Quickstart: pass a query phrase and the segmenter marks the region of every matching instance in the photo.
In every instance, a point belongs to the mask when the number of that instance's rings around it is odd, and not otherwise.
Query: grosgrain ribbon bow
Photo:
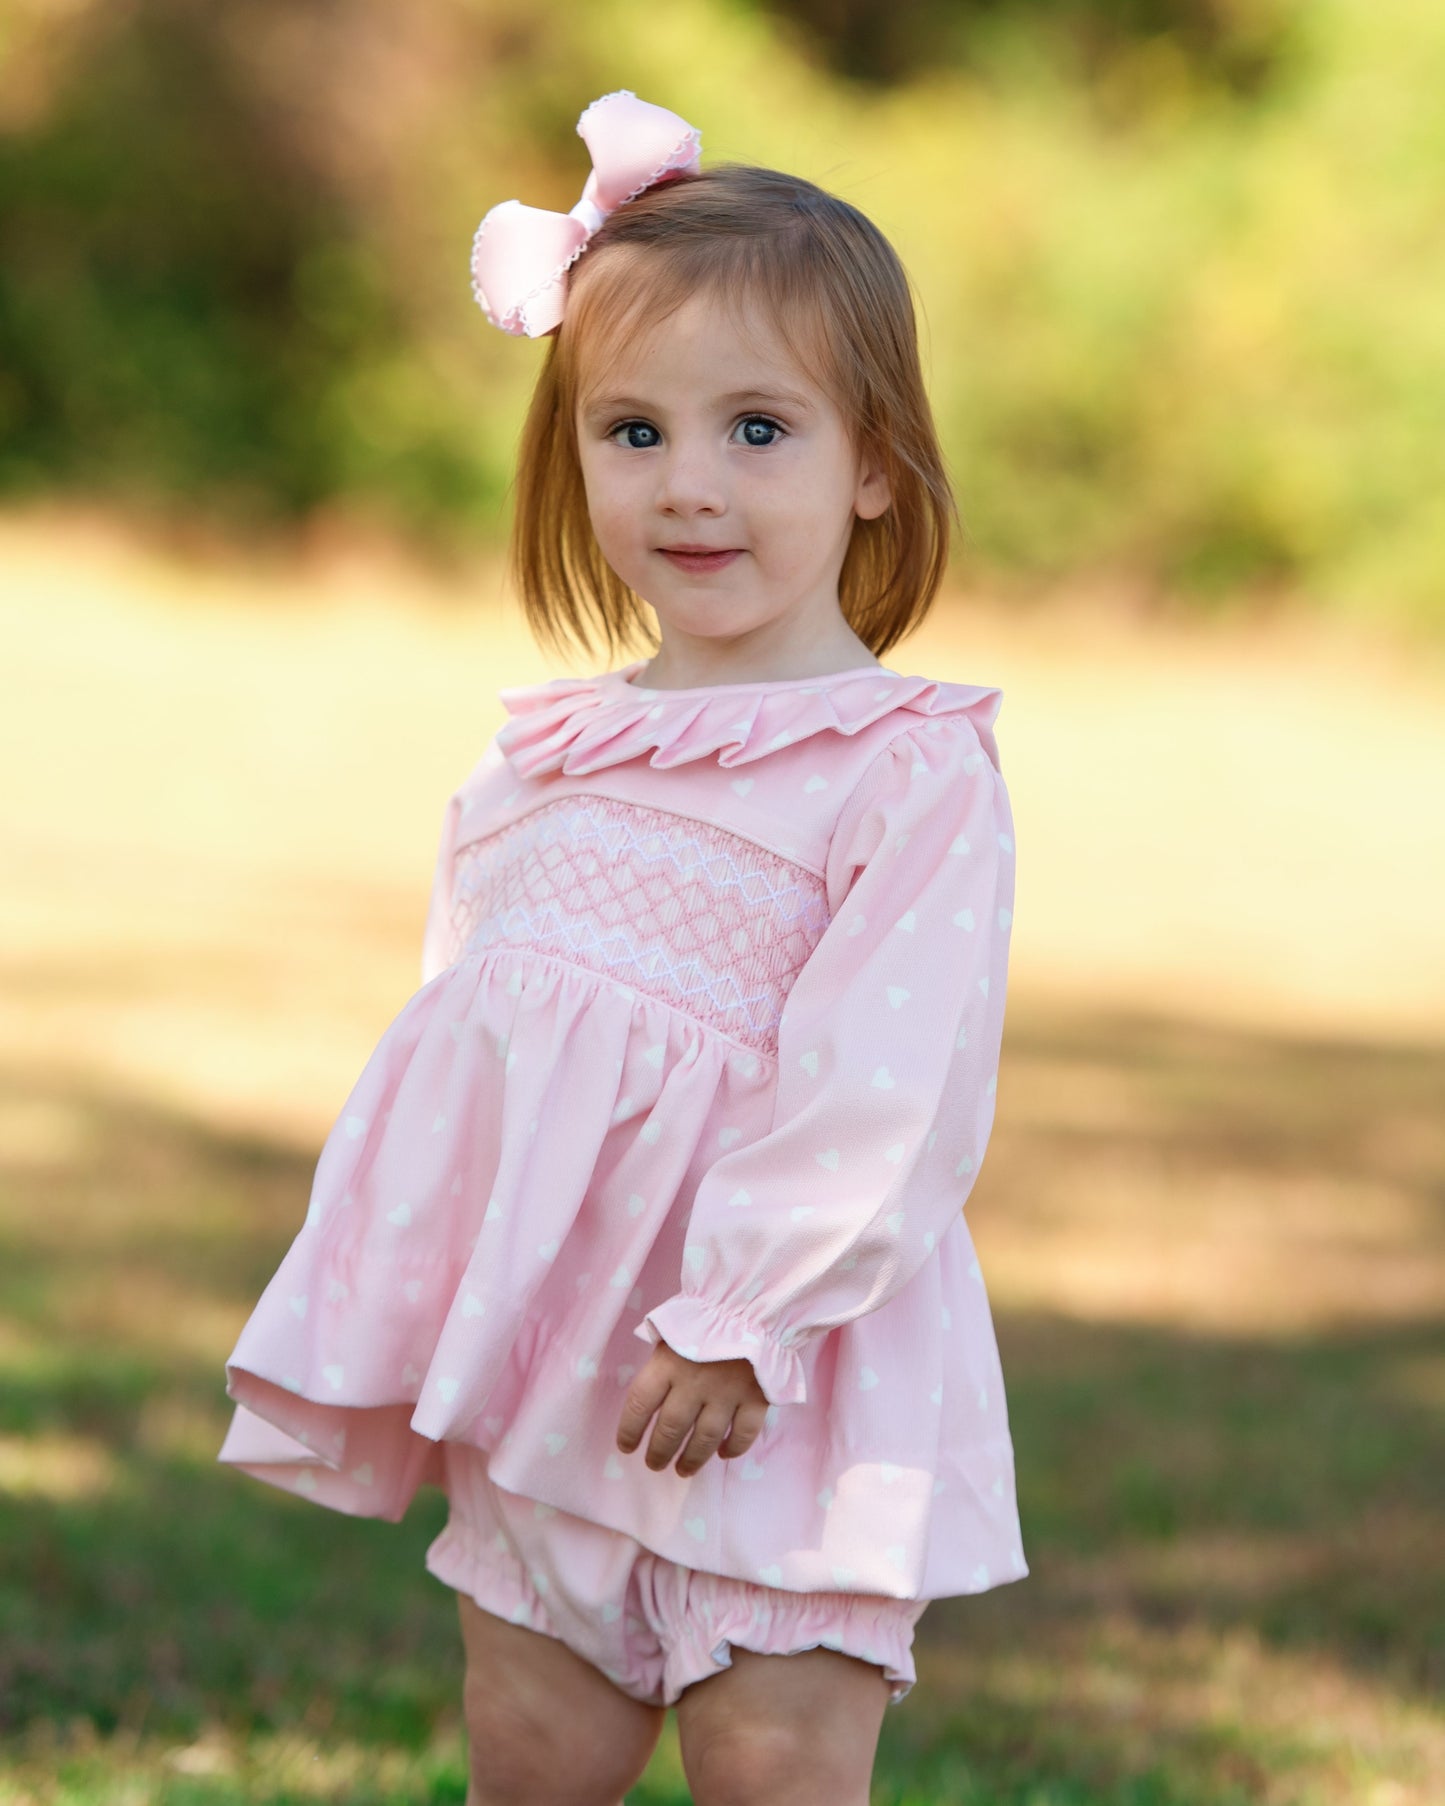
[[[472,291],[488,320],[511,335],[537,337],[554,329],[563,319],[567,272],[610,212],[657,183],[699,166],[701,134],[674,113],[621,90],[596,99],[580,115],[576,129],[587,145],[593,165],[578,203],[565,214],[509,200],[492,207],[476,229],[471,252]]]

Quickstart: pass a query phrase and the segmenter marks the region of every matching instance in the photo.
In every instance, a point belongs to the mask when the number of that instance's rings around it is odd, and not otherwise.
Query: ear
[[[870,520],[881,516],[891,504],[891,490],[882,461],[870,446],[860,455],[857,486],[855,491],[854,512],[859,518]]]

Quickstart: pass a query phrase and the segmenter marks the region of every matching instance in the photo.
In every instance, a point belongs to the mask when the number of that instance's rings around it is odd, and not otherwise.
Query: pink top
[[[964,1212],[994,1117],[1014,882],[1012,818],[993,731],[1001,691],[863,667],[818,678],[653,692],[634,684],[642,664],[501,693],[511,718],[448,805],[424,941],[423,984],[383,1034],[321,1151],[307,1218],[226,1364],[236,1414],[219,1458],[348,1513],[399,1518],[420,1484],[440,1482],[440,1439],[478,1445],[500,1487],[619,1530],[684,1565],[784,1588],[926,1598],[980,1591],[1024,1575],[1006,1404],[991,1316]],[[613,1441],[625,1387],[659,1337],[693,1359],[748,1357],[771,1403],[768,1425],[749,1455],[684,1478],[618,1454]]]

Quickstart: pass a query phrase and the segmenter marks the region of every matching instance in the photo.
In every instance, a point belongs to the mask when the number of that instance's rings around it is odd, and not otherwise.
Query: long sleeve
[[[465,931],[459,926],[457,884],[457,855],[460,848],[481,833],[492,809],[513,799],[496,795],[496,790],[510,787],[496,742],[490,744],[462,784],[450,797],[444,811],[422,940],[421,971],[423,986],[436,977],[458,957]]]
[[[462,792],[453,793],[446,805],[423,935],[421,965],[422,981],[424,985],[444,971],[455,956],[455,932],[452,920],[452,904],[455,857],[462,811]]]
[[[699,1360],[748,1357],[771,1403],[805,1402],[807,1385],[799,1351],[812,1340],[885,1304],[919,1271],[958,1216],[980,1169],[994,1114],[1014,885],[1012,817],[1004,779],[971,720],[964,714],[922,724],[895,737],[866,770],[841,812],[826,864],[831,920],[787,996],[779,1028],[777,1093],[771,1131],[709,1167],[695,1194],[679,1292],[649,1312],[636,1334]]]

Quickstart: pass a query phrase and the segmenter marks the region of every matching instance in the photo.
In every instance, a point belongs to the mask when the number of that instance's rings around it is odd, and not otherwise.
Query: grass
[[[29,735],[31,781],[0,804],[23,883],[0,899],[7,1006],[0,1037],[0,1806],[240,1806],[240,1802],[461,1803],[466,1792],[454,1600],[421,1566],[446,1507],[427,1491],[400,1526],[348,1520],[215,1465],[228,1415],[220,1364],[303,1212],[319,1141],[358,1063],[414,983],[419,898],[437,822],[415,823],[416,795],[437,803],[450,703],[393,686],[477,625],[312,611],[287,621],[219,599],[196,620],[140,565],[64,596],[77,564],[52,549],[56,606],[28,616],[2,734]],[[1023,959],[1011,1001],[994,1142],[970,1211],[999,1326],[1031,1577],[974,1599],[936,1603],[919,1626],[919,1688],[884,1724],[874,1806],[1419,1806],[1445,1797],[1445,1545],[1439,1459],[1445,1416],[1445,1049],[1385,984],[1353,1030],[1348,986],[1292,1014],[1281,991],[1249,1013],[1193,1006],[1191,961],[1156,945],[1157,1007],[1099,969],[1092,997]],[[688,1798],[670,1731],[632,1806],[681,1806]],[[371,700],[406,753],[387,764],[347,722]],[[1027,637],[996,631],[1021,694],[1034,672]],[[525,656],[497,629],[499,671],[470,684],[524,681]],[[66,732],[53,730],[57,672],[74,683]],[[181,722],[193,738],[183,768],[163,757]],[[1160,683],[1183,682],[1173,652],[1160,643]],[[318,836],[317,799],[337,797]]]

